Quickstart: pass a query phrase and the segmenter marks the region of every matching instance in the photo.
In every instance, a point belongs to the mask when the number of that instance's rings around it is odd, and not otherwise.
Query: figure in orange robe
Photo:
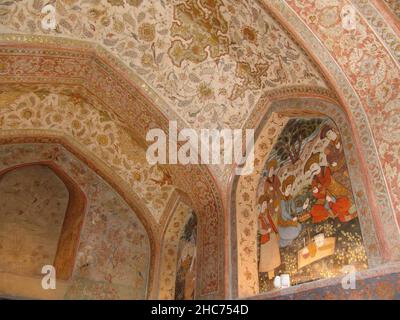
[[[307,162],[305,166],[305,172],[310,170],[313,177],[312,183],[313,195],[316,199],[316,201],[312,207],[310,212],[314,223],[319,223],[324,221],[330,217],[337,217],[341,222],[345,222],[349,221],[355,217],[358,213],[350,213],[351,202],[348,197],[348,190],[339,183],[332,177],[330,167],[321,167],[319,164],[319,154],[313,154]]]

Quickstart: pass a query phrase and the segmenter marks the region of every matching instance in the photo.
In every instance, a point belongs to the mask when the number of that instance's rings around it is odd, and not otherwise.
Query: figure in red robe
[[[321,167],[320,164],[319,154],[313,154],[309,159],[305,165],[304,172],[311,171],[311,175],[313,176],[312,185],[313,196],[317,199],[313,205],[310,212],[314,223],[319,223],[325,221],[330,217],[333,218],[337,217],[342,222],[348,222],[357,216],[357,212],[349,199],[349,191],[332,177],[330,167]]]

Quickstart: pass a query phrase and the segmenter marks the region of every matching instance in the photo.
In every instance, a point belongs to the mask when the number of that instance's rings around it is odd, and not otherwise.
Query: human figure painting
[[[274,278],[282,274],[289,274],[291,286],[316,280],[334,277],[345,273],[344,266],[350,266],[355,270],[367,269],[368,264],[358,217],[359,213],[355,203],[349,174],[340,133],[334,122],[328,118],[294,118],[290,119],[277,139],[266,162],[257,190],[258,234],[258,256],[260,292],[266,292],[274,289]]]
[[[193,300],[195,295],[196,265],[196,248],[197,226],[197,218],[194,212],[192,212],[189,217],[183,229],[178,246],[178,250],[177,269],[175,289],[175,300]]]

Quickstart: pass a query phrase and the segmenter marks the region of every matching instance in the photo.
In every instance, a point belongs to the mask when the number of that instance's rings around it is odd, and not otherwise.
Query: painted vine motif
[[[345,272],[344,267],[350,265],[357,270],[367,269],[368,264],[359,221],[340,134],[335,124],[329,118],[292,118],[288,122],[276,142],[266,162],[257,190],[258,208],[258,251],[260,292],[271,291],[277,282],[277,276],[289,273],[291,286],[315,280],[337,276]]]
[[[259,99],[263,91],[282,87],[299,86],[315,86],[327,88],[325,81],[303,51],[299,47],[288,35],[283,27],[268,15],[257,2],[226,0],[150,0],[146,1],[132,0],[102,0],[94,1],[72,0],[60,0],[55,3],[57,14],[57,26],[55,30],[44,30],[41,26],[42,16],[40,12],[46,2],[42,0],[35,1],[0,1],[0,26],[5,32],[31,34],[48,34],[86,40],[102,45],[120,59],[154,89],[187,124],[197,128],[221,126],[240,127]]]
[[[196,263],[196,248],[197,226],[197,217],[193,211],[183,229],[178,246],[178,252],[177,269],[175,289],[175,300],[193,300],[195,296]]]

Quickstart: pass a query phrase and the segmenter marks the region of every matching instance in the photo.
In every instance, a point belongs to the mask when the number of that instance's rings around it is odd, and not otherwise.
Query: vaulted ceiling
[[[56,10],[58,23],[55,31],[47,32],[42,29],[40,23],[43,15],[38,14],[45,1],[17,1],[3,8],[2,22],[4,27],[11,32],[34,34],[48,34],[86,40],[102,45],[123,61],[145,81],[166,103],[170,114],[183,121],[186,125],[197,128],[220,127],[241,127],[262,94],[267,90],[295,86],[310,86],[328,88],[326,83],[318,70],[280,24],[275,20],[255,1],[250,2],[229,0],[197,1],[193,0],[185,1],[133,1],[115,0],[75,1],[56,1]]]
[[[93,0],[15,0],[0,0],[0,122],[2,130],[24,130],[28,134],[37,129],[64,135],[79,143],[118,177],[125,187],[124,192],[132,192],[151,216],[148,221],[155,233],[161,234],[172,205],[182,191],[187,192],[192,206],[206,211],[213,228],[205,228],[205,239],[212,243],[210,252],[221,252],[223,245],[215,239],[223,234],[223,222],[214,223],[217,216],[223,216],[222,204],[228,207],[232,166],[170,169],[147,165],[145,157],[144,133],[151,127],[167,128],[167,120],[177,120],[179,128],[257,128],[271,100],[292,97],[322,97],[345,108],[359,133],[362,148],[380,194],[389,186],[390,200],[382,196],[379,205],[400,209],[400,191],[394,187],[398,185],[400,168],[396,156],[400,148],[399,124],[400,17],[398,1],[328,0]],[[40,11],[47,2],[56,6],[56,30],[43,30],[41,23],[45,15]],[[356,10],[357,30],[343,30],[341,9],[350,3]],[[212,293],[224,273],[222,256],[218,274],[205,285]],[[376,144],[378,158],[374,158]]]

